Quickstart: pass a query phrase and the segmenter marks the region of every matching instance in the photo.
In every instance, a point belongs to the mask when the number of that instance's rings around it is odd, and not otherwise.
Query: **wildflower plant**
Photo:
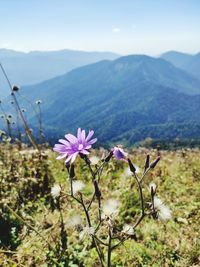
[[[95,164],[92,163],[92,157],[89,158],[90,150],[97,139],[93,137],[94,131],[89,131],[87,137],[85,131],[79,128],[77,132],[77,136],[70,134],[65,135],[66,140],[60,138],[59,143],[54,146],[54,151],[60,154],[56,159],[65,159],[65,163],[69,178],[70,188],[69,186],[68,192],[66,192],[54,187],[52,190],[52,195],[54,198],[58,191],[60,196],[66,197],[70,200],[75,201],[82,209],[84,216],[85,225],[80,233],[80,238],[82,241],[86,237],[91,237],[91,244],[90,248],[95,248],[99,259],[100,266],[111,267],[111,258],[112,252],[127,240],[130,239],[135,239],[135,230],[147,216],[164,221],[170,219],[171,215],[171,211],[156,195],[156,185],[152,182],[149,186],[149,197],[147,202],[145,198],[143,191],[145,183],[145,178],[148,173],[155,168],[161,157],[157,157],[153,162],[150,162],[150,157],[147,155],[143,171],[138,172],[138,168],[136,168],[129,156],[123,149],[121,146],[116,146],[101,160],[95,160]],[[104,168],[113,159],[123,161],[129,169],[130,176],[136,183],[138,191],[140,203],[140,215],[129,224],[120,225],[118,220],[119,210],[119,204],[118,200],[114,199],[109,191],[110,195],[106,200],[103,194],[104,190],[102,183],[102,176]],[[75,161],[78,156],[84,161],[86,167],[87,167],[91,177],[91,182],[93,186],[93,193],[88,196],[83,193],[85,185],[83,181],[77,180],[76,173],[76,166]]]
[[[29,139],[34,148],[36,148],[39,152],[39,148],[37,144],[34,139],[33,135],[30,129],[22,111],[20,107],[20,105],[16,96],[16,93],[21,89],[18,86],[14,85],[12,87],[12,85],[4,68],[2,64],[0,62],[0,69],[1,69],[10,88],[12,99],[13,97],[13,104],[15,105],[16,111],[16,112],[19,116],[20,117],[24,127],[25,131],[26,132]]]

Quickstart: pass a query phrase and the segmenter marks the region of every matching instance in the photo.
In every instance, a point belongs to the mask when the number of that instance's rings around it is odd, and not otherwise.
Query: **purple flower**
[[[77,137],[71,134],[66,134],[65,136],[66,140],[64,139],[59,139],[60,144],[55,144],[54,148],[53,149],[54,151],[59,153],[60,154],[57,158],[57,159],[61,159],[66,158],[65,162],[74,162],[74,159],[75,161],[77,155],[80,154],[88,155],[89,153],[89,151],[88,151],[97,140],[97,138],[91,139],[94,133],[94,131],[89,131],[89,132],[86,138],[85,130],[81,130],[81,128],[78,128],[77,135]]]
[[[127,153],[121,148],[117,146],[112,149],[113,152],[113,156],[118,160],[125,160],[125,159],[127,155]]]

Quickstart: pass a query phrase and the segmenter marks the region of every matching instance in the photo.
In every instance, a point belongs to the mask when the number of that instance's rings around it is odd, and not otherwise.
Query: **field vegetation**
[[[24,145],[20,146],[12,144],[8,141],[3,142],[0,147],[0,163],[1,167],[0,182],[0,266],[80,266],[100,266],[99,258],[92,240],[91,233],[86,227],[86,220],[81,205],[69,197],[70,187],[70,180],[64,161],[56,161],[56,154],[50,147],[43,148],[40,152]],[[111,258],[111,266],[121,267],[126,266],[148,266],[159,267],[178,266],[183,267],[200,266],[200,242],[199,238],[200,204],[200,149],[183,149],[175,151],[159,151],[155,149],[139,148],[129,151],[129,156],[137,170],[138,175],[142,173],[147,153],[153,161],[159,154],[161,158],[155,169],[147,174],[144,181],[143,190],[146,206],[150,202],[149,185],[153,181],[157,187],[157,195],[172,211],[171,217],[167,222],[151,216],[146,216],[126,241],[113,250]],[[112,157],[104,168],[99,186],[101,190],[101,201],[104,206],[109,199],[119,204],[114,220],[122,233],[127,225],[134,225],[141,211],[137,185],[128,168],[128,163]],[[81,192],[77,192],[77,197],[83,196],[87,204],[93,192],[93,186],[90,174],[84,160],[77,156],[75,163],[75,179],[85,185],[80,187]],[[91,150],[89,157],[91,161],[93,170],[102,164],[101,158],[110,155],[108,151],[101,148],[97,150]],[[102,242],[107,242],[107,229],[105,225],[101,227]],[[98,206],[94,204],[91,210],[91,219],[95,221]],[[102,251],[106,254],[106,248],[102,245]]]

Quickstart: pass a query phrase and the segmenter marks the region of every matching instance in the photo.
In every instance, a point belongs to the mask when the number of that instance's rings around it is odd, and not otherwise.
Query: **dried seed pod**
[[[12,87],[12,91],[16,91],[15,92],[19,91],[19,87],[15,85]]]
[[[42,100],[37,100],[35,103],[38,105],[42,104]]]

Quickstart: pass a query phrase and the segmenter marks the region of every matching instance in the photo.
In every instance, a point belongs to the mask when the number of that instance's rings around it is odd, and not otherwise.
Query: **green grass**
[[[1,168],[0,177],[0,266],[44,266],[100,266],[96,252],[91,246],[90,237],[80,241],[81,226],[72,226],[72,218],[77,214],[82,217],[82,225],[86,224],[80,206],[66,197],[61,197],[61,202],[65,229],[67,236],[67,249],[62,250],[60,226],[60,214],[50,195],[50,189],[54,183],[59,183],[65,192],[69,191],[69,181],[63,161],[55,160],[56,155],[50,149],[46,149],[41,158],[36,152],[25,147],[21,152],[17,147],[9,145],[0,145],[0,164]],[[167,222],[156,221],[151,218],[146,217],[136,230],[136,240],[129,240],[115,250],[112,255],[112,266],[120,267],[124,266],[161,267],[181,267],[200,266],[200,233],[199,229],[200,215],[200,150],[180,150],[175,152],[161,151],[161,160],[156,167],[145,179],[144,191],[145,201],[149,201],[149,193],[147,187],[150,182],[154,181],[158,187],[157,194],[172,210],[172,219]],[[127,166],[127,162],[118,162],[113,159],[105,169],[101,180],[100,187],[102,192],[103,202],[110,198],[116,198],[120,203],[120,212],[116,220],[120,228],[126,223],[133,224],[139,214],[140,204],[137,188],[133,178],[125,178],[124,171]],[[84,181],[87,185],[83,191],[85,198],[89,198],[93,188],[90,176],[83,162],[79,158],[75,164],[76,178]],[[139,148],[130,152],[132,161],[142,169],[146,155],[150,154],[152,160],[156,158],[158,151]],[[6,207],[8,206],[16,212],[24,221],[21,220]],[[92,210],[92,218],[94,218],[97,207],[95,204]],[[105,226],[102,230],[102,235],[105,236],[106,232]],[[33,226],[37,233],[32,229],[28,225]],[[101,156],[102,151],[96,153]],[[52,249],[49,248],[48,243],[51,245]]]

